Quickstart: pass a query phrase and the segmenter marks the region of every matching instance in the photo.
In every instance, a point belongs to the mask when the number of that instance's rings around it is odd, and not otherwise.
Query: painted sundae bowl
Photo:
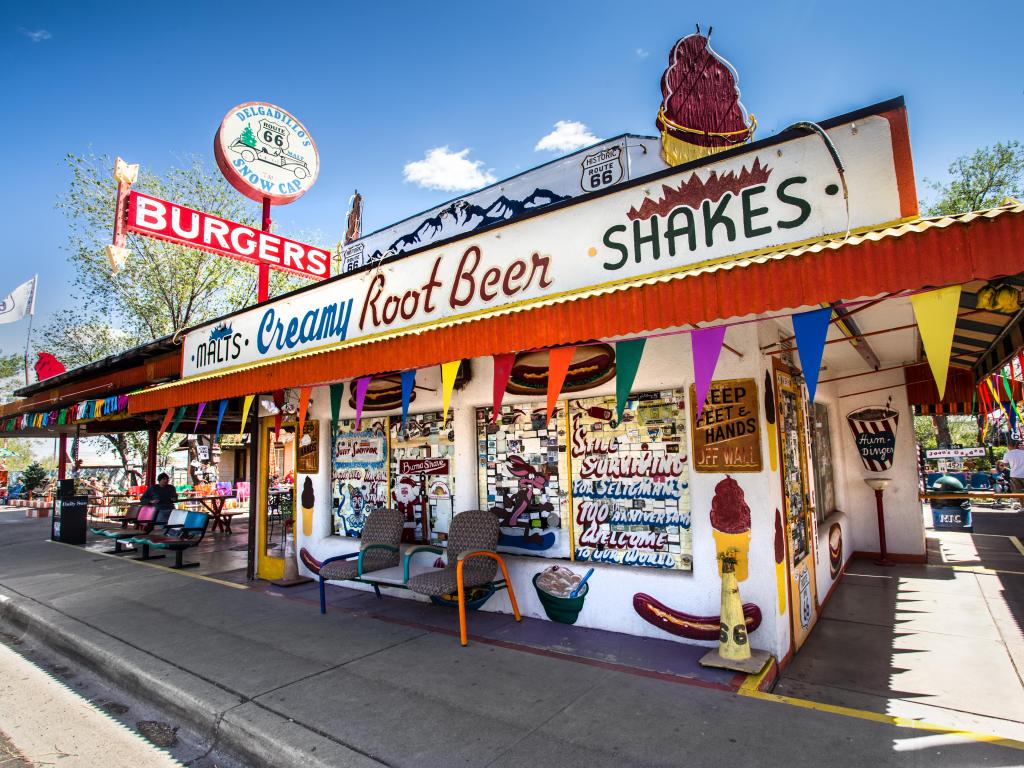
[[[589,590],[589,584],[584,584],[575,597],[568,596],[572,590],[579,586],[582,580],[580,576],[567,568],[555,565],[534,575],[532,582],[546,614],[552,621],[573,625],[577,620]]]

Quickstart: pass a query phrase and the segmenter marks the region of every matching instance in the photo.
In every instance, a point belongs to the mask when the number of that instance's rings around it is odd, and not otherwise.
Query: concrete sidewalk
[[[463,649],[449,634],[335,609],[322,617],[314,606],[258,590],[242,589],[46,541],[49,521],[25,520],[0,511],[0,618],[7,632],[24,631],[179,717],[221,749],[241,756],[252,766],[532,766],[663,766],[724,764],[736,767],[786,763],[789,767],[854,765],[1007,766],[1024,763],[1024,752],[957,734],[934,734],[745,696],[671,679],[478,641]]]

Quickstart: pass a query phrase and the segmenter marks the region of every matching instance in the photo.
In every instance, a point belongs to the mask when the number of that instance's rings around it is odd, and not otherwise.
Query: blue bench
[[[142,548],[142,555],[138,560],[158,559],[164,555],[151,555],[150,549],[168,550],[175,553],[175,562],[172,568],[179,569],[197,567],[199,562],[183,563],[183,557],[185,550],[198,546],[207,532],[210,517],[209,513],[180,510],[174,512],[185,512],[183,522],[179,525],[171,525],[169,519],[166,534],[133,537],[131,543]]]

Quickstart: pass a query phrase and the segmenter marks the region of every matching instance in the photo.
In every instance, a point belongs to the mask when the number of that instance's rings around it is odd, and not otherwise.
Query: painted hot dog
[[[633,598],[633,607],[640,617],[649,623],[667,632],[690,639],[715,641],[719,639],[720,631],[720,615],[699,616],[683,613],[670,608],[649,595],[642,593],[636,593]],[[762,615],[757,605],[752,603],[747,603],[742,606],[748,634],[756,630],[761,623]]]

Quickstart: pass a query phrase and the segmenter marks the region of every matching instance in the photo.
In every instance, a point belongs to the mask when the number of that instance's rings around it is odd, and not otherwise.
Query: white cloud
[[[35,30],[31,30],[24,28],[19,28],[19,32],[34,43],[37,43],[51,39],[52,35],[48,30],[43,29]]]
[[[641,59],[645,59],[650,56],[650,52],[642,48],[638,48],[634,50],[637,58]]]
[[[579,149],[596,143],[600,140],[590,132],[586,125],[580,122],[560,120],[556,122],[552,131],[540,139],[535,147],[535,151],[552,151],[567,152]]]
[[[497,178],[482,167],[484,161],[467,159],[469,148],[456,152],[449,150],[448,145],[429,149],[422,160],[408,162],[404,167],[404,180],[425,188],[449,191],[462,191],[476,189],[494,183]]]

